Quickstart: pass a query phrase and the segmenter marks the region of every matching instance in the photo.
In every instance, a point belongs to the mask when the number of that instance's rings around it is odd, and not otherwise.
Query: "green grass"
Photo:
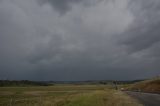
[[[142,106],[136,102],[138,101],[136,101],[129,97],[127,95],[120,91],[118,91],[111,89],[111,87],[104,85],[54,85],[56,86],[38,87],[0,87],[0,106]]]

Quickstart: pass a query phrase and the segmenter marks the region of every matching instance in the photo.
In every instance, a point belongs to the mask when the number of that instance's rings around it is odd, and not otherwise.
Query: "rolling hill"
[[[156,93],[160,94],[160,77],[157,77],[152,79],[141,81],[142,82],[138,82],[134,84],[133,84],[126,88],[126,90],[134,91],[145,92],[152,93]]]

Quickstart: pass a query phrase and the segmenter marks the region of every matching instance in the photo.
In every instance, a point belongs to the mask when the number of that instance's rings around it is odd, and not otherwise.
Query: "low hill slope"
[[[126,90],[137,91],[145,92],[154,93],[159,93],[160,95],[160,77],[156,78],[154,78],[150,80],[147,80],[135,83],[136,84],[133,84],[126,88]]]

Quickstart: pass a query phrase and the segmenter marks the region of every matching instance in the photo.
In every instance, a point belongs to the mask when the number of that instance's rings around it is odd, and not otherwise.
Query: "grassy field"
[[[0,87],[0,106],[143,106],[139,104],[138,105],[137,101],[131,98],[124,93],[123,92],[114,90],[110,87],[106,85],[54,85],[56,86],[38,87]]]

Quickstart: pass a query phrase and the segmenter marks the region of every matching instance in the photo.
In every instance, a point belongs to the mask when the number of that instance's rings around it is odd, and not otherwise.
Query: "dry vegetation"
[[[152,78],[154,79],[147,80],[133,84],[134,85],[130,85],[129,88],[128,86],[126,90],[139,91],[143,92],[158,93],[160,94],[160,77],[156,77],[158,78]]]
[[[102,85],[54,85],[56,86],[40,87],[1,87],[0,90],[0,106],[142,106],[136,102],[138,101],[136,101],[129,97],[125,94],[123,92],[114,90],[109,87],[110,86]]]

